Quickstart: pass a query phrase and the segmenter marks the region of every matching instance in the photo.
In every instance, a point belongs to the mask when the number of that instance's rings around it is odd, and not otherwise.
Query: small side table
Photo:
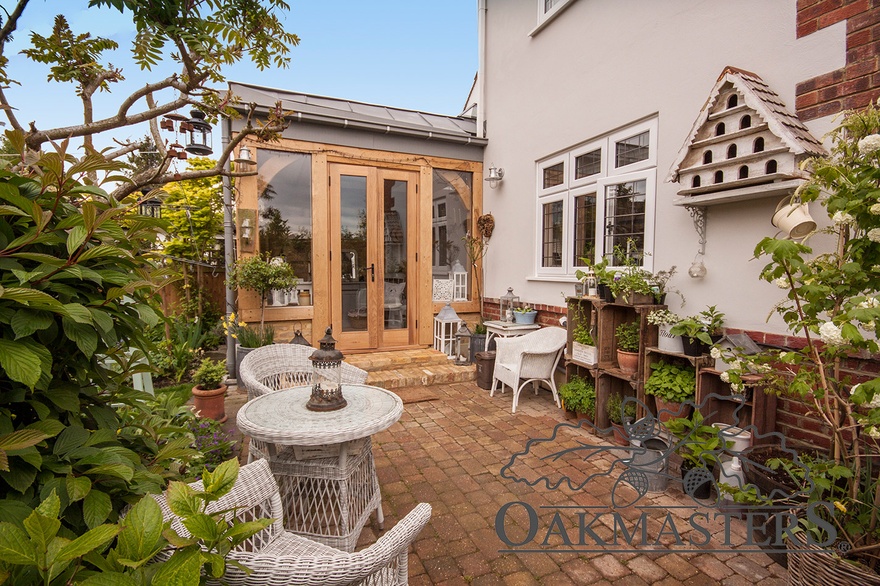
[[[484,322],[487,331],[486,348],[489,348],[489,343],[494,336],[503,338],[519,336],[540,329],[540,324],[522,324],[513,322],[493,321]]]
[[[278,482],[285,513],[285,528],[325,544],[350,552],[354,550],[361,530],[372,512],[376,511],[380,528],[383,521],[380,491],[372,454],[371,435],[388,428],[399,419],[403,411],[402,401],[396,394],[377,387],[344,384],[343,394],[348,403],[343,409],[327,412],[308,411],[305,406],[311,392],[310,387],[295,387],[260,396],[246,403],[238,412],[237,425],[244,434],[266,444],[266,453],[260,454],[267,459]]]

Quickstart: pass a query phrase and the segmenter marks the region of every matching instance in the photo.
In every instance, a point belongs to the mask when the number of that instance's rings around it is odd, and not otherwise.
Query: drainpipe
[[[477,82],[478,90],[477,119],[477,133],[480,138],[486,138],[486,25],[487,0],[478,0],[478,75]]]
[[[234,264],[234,243],[232,205],[232,189],[230,177],[224,176],[222,180],[223,198],[224,253],[225,266],[226,270]],[[235,346],[236,340],[231,336],[231,329],[226,338],[227,349],[226,358],[227,372],[231,378],[238,378],[235,369],[236,357]],[[226,285],[225,304],[225,313],[228,324],[230,314],[235,310],[235,292]],[[232,120],[227,117],[224,121],[222,136],[222,152],[231,141],[232,126]],[[232,171],[231,157],[226,162],[227,170]]]

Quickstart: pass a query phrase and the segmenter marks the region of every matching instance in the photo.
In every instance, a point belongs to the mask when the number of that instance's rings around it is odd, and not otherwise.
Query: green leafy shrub
[[[624,403],[624,399],[622,395],[615,393],[611,393],[608,398],[605,405],[606,412],[611,422],[618,425],[622,425],[625,419],[632,420],[636,414],[636,406],[635,402],[631,401]]]
[[[592,346],[595,345],[594,339],[582,307],[580,303],[575,303],[569,306],[569,313],[573,315],[576,324],[572,332],[572,339],[578,343]]]
[[[205,358],[197,369],[193,375],[193,381],[201,390],[211,390],[220,388],[222,383],[227,378],[227,370],[225,360],[215,361],[209,358]]]
[[[621,323],[616,329],[615,334],[617,341],[617,349],[628,352],[637,352],[639,349],[639,332],[640,326],[637,321]]]
[[[142,497],[119,523],[103,523],[72,539],[67,537],[60,521],[64,499],[54,490],[19,522],[0,521],[0,573],[4,573],[9,583],[21,586],[80,583],[86,586],[116,585],[139,586],[166,584],[195,585],[200,583],[200,573],[218,580],[226,573],[226,556],[231,550],[271,524],[272,518],[249,521],[227,520],[226,512],[206,513],[207,506],[229,492],[235,484],[239,470],[237,460],[229,460],[220,465],[213,473],[206,471],[203,476],[204,490],[198,491],[180,481],[172,482],[167,492],[168,505],[192,534],[192,538],[179,536],[163,518],[161,510],[155,499],[149,496]],[[166,559],[156,557],[169,546],[174,546],[173,553]]]
[[[559,390],[559,394],[565,408],[572,411],[585,414],[591,419],[595,417],[596,396],[594,384],[591,377],[586,378],[577,376],[573,376],[570,380],[561,386]]]
[[[221,463],[233,457],[235,442],[228,433],[224,431],[221,424],[215,420],[194,418],[189,422],[188,429],[194,435],[193,447],[200,453],[200,460],[189,467],[187,471],[192,477],[200,478],[204,470],[212,471]]]
[[[270,290],[283,290],[295,288],[298,282],[292,267],[280,257],[271,258],[267,256],[256,255],[249,257],[241,258],[231,267],[227,268],[227,285],[231,288],[238,288],[257,292],[260,297],[260,325],[262,330],[264,324],[264,313],[266,297]]]
[[[645,394],[655,396],[667,402],[681,403],[695,398],[696,376],[694,366],[669,363],[662,360],[650,365],[652,372],[645,383]]]
[[[719,430],[710,425],[703,425],[703,415],[696,409],[690,418],[681,417],[668,420],[664,424],[677,439],[682,440],[678,448],[678,453],[689,467],[705,467],[710,469],[718,462],[717,451],[729,446],[723,445]]]

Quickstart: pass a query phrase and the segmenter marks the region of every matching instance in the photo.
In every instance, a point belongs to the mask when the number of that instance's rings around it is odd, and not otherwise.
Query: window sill
[[[580,281],[574,276],[562,275],[533,275],[526,278],[527,281],[532,282],[547,282],[570,283],[576,283]]]

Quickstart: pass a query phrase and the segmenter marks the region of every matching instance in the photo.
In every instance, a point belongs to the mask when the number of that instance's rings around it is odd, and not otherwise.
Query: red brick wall
[[[563,316],[567,315],[567,310],[565,307],[531,303],[527,300],[520,300],[523,304],[527,303],[537,310],[536,322],[544,326],[560,326],[559,319]],[[484,298],[483,308],[484,320],[496,320],[500,319],[500,307],[498,298]]]
[[[797,38],[804,37],[826,27],[846,20],[846,65],[842,68],[799,83],[796,88],[796,112],[803,121],[835,114],[844,110],[861,108],[880,97],[880,0],[797,0]]]

